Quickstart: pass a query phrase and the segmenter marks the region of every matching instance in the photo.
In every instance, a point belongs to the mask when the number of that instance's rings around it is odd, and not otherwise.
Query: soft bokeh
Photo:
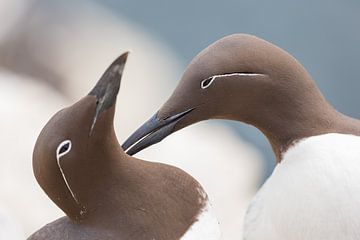
[[[238,32],[252,33],[271,41],[295,55],[309,70],[326,96],[339,110],[356,117],[360,117],[356,104],[360,97],[356,90],[359,84],[356,70],[360,59],[360,48],[356,47],[360,39],[356,24],[360,22],[358,2],[312,1],[295,2],[281,1],[270,2],[262,1],[191,1],[170,2],[158,0],[153,1],[77,0],[1,0],[0,5],[0,131],[1,156],[0,161],[0,239],[15,240],[22,239],[63,214],[47,197],[37,184],[32,172],[31,159],[33,147],[40,130],[54,113],[87,94],[109,64],[124,51],[130,50],[130,55],[127,63],[117,104],[116,131],[121,142],[156,111],[172,92],[186,65],[198,52],[212,42],[225,35]],[[167,163],[181,167],[197,179],[205,188],[213,204],[215,213],[220,222],[224,240],[241,239],[243,218],[248,204],[260,185],[272,171],[274,160],[269,145],[261,134],[253,128],[242,124],[222,121],[210,121],[197,124],[174,134],[158,144],[138,154],[139,158]]]

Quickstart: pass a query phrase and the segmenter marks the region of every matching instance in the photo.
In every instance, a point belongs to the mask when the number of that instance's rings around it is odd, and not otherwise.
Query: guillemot
[[[173,166],[141,160],[125,154],[117,140],[113,125],[116,98],[120,87],[120,82],[128,53],[124,53],[112,63],[89,94],[71,106],[60,111],[52,117],[40,133],[35,146],[33,156],[33,164],[34,174],[39,184],[54,203],[68,215],[45,226],[27,239],[32,240],[116,240],[128,239],[189,240],[202,239],[215,240],[219,239],[220,234],[217,220],[212,214],[207,195],[199,183],[187,173]]]
[[[360,213],[360,165],[358,161],[360,154],[360,122],[336,111],[326,100],[305,68],[292,56],[278,47],[266,41],[250,35],[242,34],[235,34],[223,38],[209,46],[194,58],[186,70],[179,84],[172,95],[156,114],[130,136],[123,146],[127,153],[133,154],[163,139],[174,132],[199,121],[210,119],[228,119],[243,122],[257,127],[268,139],[272,147],[278,163],[273,173],[256,195],[249,207],[245,219],[244,238],[249,240],[266,239],[360,239],[360,221],[357,217]]]

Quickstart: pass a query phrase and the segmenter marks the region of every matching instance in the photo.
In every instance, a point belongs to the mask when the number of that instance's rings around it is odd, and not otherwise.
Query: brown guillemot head
[[[200,121],[210,119],[225,119],[241,121],[253,125],[262,131],[271,143],[276,156],[280,160],[282,152],[294,141],[300,138],[334,130],[335,120],[341,117],[326,101],[310,76],[301,64],[293,57],[285,51],[266,41],[250,35],[242,34],[235,34],[223,38],[209,46],[195,57],[185,71],[179,84],[169,99],[153,117],[131,135],[123,145],[124,150],[131,155],[151,145],[160,141],[173,132]]]
[[[87,210],[82,201],[87,201],[78,196],[76,189],[83,188],[88,180],[86,174],[91,179],[90,175],[94,173],[101,162],[97,162],[96,159],[106,159],[110,154],[121,153],[120,147],[116,147],[117,142],[113,127],[114,110],[116,99],[119,89],[124,67],[127,59],[128,53],[126,52],[114,61],[102,76],[96,85],[89,94],[73,105],[62,110],[53,116],[40,133],[35,146],[33,154],[33,167],[35,176],[40,185],[51,199],[72,219],[81,219]],[[109,151],[109,146],[114,148]]]
[[[34,234],[32,239],[58,239],[51,236],[65,236],[70,239],[148,239],[171,240],[180,239],[197,221],[199,216],[208,209],[208,201],[207,196],[198,182],[184,171],[173,166],[141,160],[130,156],[125,153],[118,142],[115,134],[113,122],[115,109],[115,104],[125,63],[127,59],[127,52],[113,62],[89,94],[73,105],[60,111],[51,118],[39,135],[33,154],[33,168],[36,179],[46,193],[68,216],[49,224]],[[61,232],[53,232],[61,228]],[[217,222],[212,222],[217,228]]]

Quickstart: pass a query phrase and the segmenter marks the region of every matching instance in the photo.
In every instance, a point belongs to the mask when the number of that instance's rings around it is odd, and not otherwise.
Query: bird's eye
[[[64,153],[65,152],[69,149],[69,145],[71,144],[68,143],[64,145],[60,148],[59,153],[60,154]]]
[[[56,155],[58,159],[62,156],[66,155],[69,151],[70,152],[72,145],[70,140],[66,140],[62,142],[61,142],[58,147],[56,153]]]
[[[201,88],[204,89],[208,88],[212,83],[214,81],[215,77],[213,76],[214,77],[210,77],[206,79],[204,79],[201,83]]]

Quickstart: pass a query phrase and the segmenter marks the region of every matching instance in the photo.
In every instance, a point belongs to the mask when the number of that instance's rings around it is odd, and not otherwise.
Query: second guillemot
[[[59,219],[47,225],[29,237],[29,240],[120,240],[124,239],[142,240],[146,239],[169,240],[196,240],[200,239],[213,240],[219,240],[219,233],[218,222],[212,214],[206,193],[197,181],[185,172],[173,166],[145,161],[131,157],[123,151],[117,140],[113,125],[116,98],[120,87],[120,82],[127,57],[126,52],[113,62],[89,94],[73,105],[60,111],[49,121],[40,134],[36,143],[33,155],[33,165],[35,177],[40,185],[53,202],[63,210],[67,216]]]
[[[174,132],[199,121],[210,119],[227,119],[239,121],[255,126],[267,137],[277,158],[278,164],[270,177],[254,198],[248,210],[245,221],[244,236],[247,240],[268,239],[340,239],[347,240],[360,238],[360,221],[358,217],[360,213],[360,122],[336,111],[325,99],[308,73],[298,61],[285,51],[264,40],[245,34],[234,34],[226,37],[209,46],[194,58],[186,70],[179,84],[172,95],[156,114],[128,138],[123,147],[129,154],[133,154],[159,141]]]

